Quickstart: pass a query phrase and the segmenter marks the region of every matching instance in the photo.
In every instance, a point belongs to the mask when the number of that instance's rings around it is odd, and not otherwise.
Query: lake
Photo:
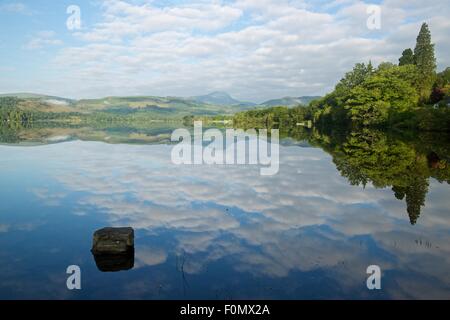
[[[174,165],[171,160],[170,134],[174,127],[161,124],[152,129],[130,130],[117,128],[96,130],[89,128],[40,128],[20,131],[4,130],[0,149],[0,299],[409,299],[450,299],[450,140],[440,135],[400,135],[369,131],[340,134],[295,130],[282,135],[280,142],[280,165],[278,175],[260,176],[260,166],[240,165]],[[135,256],[118,258],[112,269],[108,261],[99,261],[91,252],[93,232],[107,226],[132,226],[135,231]],[[377,264],[382,270],[381,290],[368,290],[366,268]],[[66,268],[77,264],[81,270],[81,290],[68,291]]]

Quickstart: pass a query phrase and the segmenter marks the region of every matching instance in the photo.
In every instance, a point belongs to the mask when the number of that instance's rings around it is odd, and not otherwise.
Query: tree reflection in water
[[[339,134],[333,135],[322,133],[316,130],[312,131],[308,140],[314,145],[319,146],[331,155],[338,171],[353,185],[360,185],[364,187],[369,183],[378,188],[391,188],[397,199],[406,201],[406,208],[412,225],[416,224],[422,209],[425,205],[425,201],[429,186],[430,177],[442,182],[450,182],[449,145],[442,136],[436,140],[434,135],[416,136],[410,139],[380,131],[366,129],[350,132],[343,135]]]

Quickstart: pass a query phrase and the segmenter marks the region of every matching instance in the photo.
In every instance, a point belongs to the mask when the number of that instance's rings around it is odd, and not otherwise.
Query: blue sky
[[[284,96],[320,95],[330,91],[343,74],[357,62],[371,60],[375,63],[386,61],[396,62],[403,49],[414,46],[416,36],[422,22],[429,22],[440,69],[450,65],[450,21],[450,3],[446,0],[430,3],[414,0],[357,1],[341,0],[328,1],[250,0],[223,1],[91,0],[0,0],[0,92],[35,92],[77,98],[142,94],[151,95],[192,96],[219,90],[228,92],[237,98],[256,102]],[[71,5],[77,5],[81,12],[81,30],[68,30],[66,22],[69,17],[65,10]],[[368,5],[380,5],[380,29],[367,28]]]

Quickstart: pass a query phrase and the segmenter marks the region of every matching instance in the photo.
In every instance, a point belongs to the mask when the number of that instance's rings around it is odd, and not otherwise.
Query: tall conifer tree
[[[419,93],[422,101],[426,101],[430,96],[432,89],[433,84],[435,80],[436,74],[436,60],[434,50],[434,44],[431,43],[431,34],[427,24],[423,22],[421,29],[417,38],[417,42],[414,51],[414,59],[417,66],[420,78],[419,79],[420,82],[419,87]]]

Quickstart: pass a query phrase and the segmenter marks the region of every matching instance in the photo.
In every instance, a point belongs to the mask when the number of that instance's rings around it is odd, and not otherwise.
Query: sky
[[[256,102],[287,96],[322,95],[333,90],[335,83],[356,63],[372,61],[375,65],[385,60],[396,63],[404,49],[413,48],[421,23],[428,22],[435,45],[439,71],[450,65],[450,0],[438,0],[431,2],[419,0],[352,1],[348,0],[224,0],[198,1],[176,0],[0,0],[0,93],[31,92],[73,98],[98,98],[108,96],[143,95],[168,96],[192,96],[206,94],[213,91],[226,91],[237,99]],[[69,6],[79,7],[79,21],[75,12]],[[374,4],[380,11],[374,11]]]

